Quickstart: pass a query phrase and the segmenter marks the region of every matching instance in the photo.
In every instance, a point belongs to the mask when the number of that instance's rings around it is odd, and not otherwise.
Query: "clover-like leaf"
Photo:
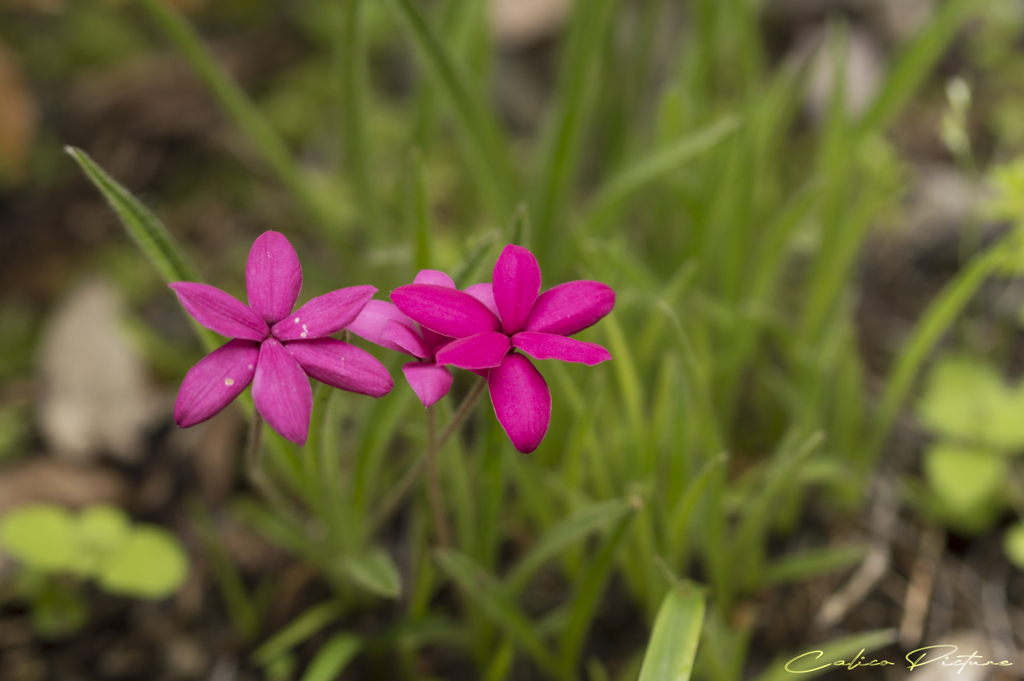
[[[936,444],[926,451],[924,462],[924,471],[931,487],[942,504],[943,510],[954,516],[971,514],[975,511],[994,502],[1000,493],[1008,472],[1006,459],[997,453],[983,449],[969,448],[954,445]]]
[[[12,556],[32,569],[48,572],[73,569],[76,563],[75,539],[76,529],[75,519],[65,508],[49,504],[34,504],[18,508],[6,514],[0,524],[0,546]]]
[[[1024,521],[1018,521],[1007,530],[1004,535],[1004,552],[1010,561],[1019,569],[1024,570]]]
[[[176,538],[167,531],[152,526],[143,526],[134,530],[109,560],[105,562],[98,577],[99,586],[110,593],[143,598],[159,599],[174,593],[185,579],[188,568],[188,561],[185,552]]]

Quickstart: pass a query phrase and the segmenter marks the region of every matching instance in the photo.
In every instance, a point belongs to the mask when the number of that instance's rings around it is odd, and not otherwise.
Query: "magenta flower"
[[[259,414],[282,436],[302,446],[306,441],[312,409],[312,392],[307,376],[343,390],[379,397],[391,391],[394,382],[384,366],[366,351],[328,336],[348,327],[378,289],[369,285],[340,289],[315,298],[291,314],[302,285],[302,270],[295,250],[282,234],[269,230],[256,239],[250,251],[246,268],[248,306],[221,290],[205,284],[178,282],[170,284],[186,311],[203,326],[233,339],[201,360],[184,377],[174,409],[175,422],[183,428],[205,421],[220,411],[252,383],[252,395]]]
[[[536,449],[545,436],[550,421],[551,397],[545,380],[524,354],[539,360],[551,359],[595,365],[612,357],[601,345],[567,338],[596,323],[613,309],[616,295],[608,286],[595,281],[574,281],[559,285],[541,294],[541,271],[534,255],[523,247],[508,245],[495,263],[491,285],[483,284],[473,294],[437,284],[417,283],[400,287],[392,292],[391,297],[398,309],[426,330],[456,339],[438,348],[433,356],[436,365],[449,364],[481,373],[486,370],[489,391],[497,418],[518,451],[528,453]]]
[[[417,361],[404,364],[402,370],[413,390],[425,407],[429,407],[437,402],[449,392],[454,378],[447,368],[435,362],[436,352],[453,341],[452,337],[442,335],[419,325],[400,311],[394,304],[385,301],[371,300],[348,328],[353,333],[369,341],[390,349],[415,357]],[[455,290],[456,286],[451,278],[443,272],[427,269],[419,271],[414,280],[414,284],[433,285]],[[496,313],[490,284],[476,284],[465,291],[487,304]]]

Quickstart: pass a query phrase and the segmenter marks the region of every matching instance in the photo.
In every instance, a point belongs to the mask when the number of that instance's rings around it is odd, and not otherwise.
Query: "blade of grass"
[[[468,557],[453,550],[440,550],[434,555],[439,567],[457,584],[492,623],[500,629],[522,649],[530,655],[542,670],[553,676],[560,676],[558,662],[547,647],[535,632],[532,624],[520,610],[502,597],[500,584],[489,574]]]
[[[897,630],[889,629],[853,635],[821,645],[816,650],[801,656],[781,657],[774,662],[769,669],[756,678],[755,681],[785,681],[793,678],[794,670],[805,678],[812,678],[835,668],[832,663],[837,660],[846,659],[861,653],[868,653],[896,642]]]
[[[284,141],[240,86],[222,67],[204,44],[196,31],[181,14],[163,0],[137,0],[182,54],[196,73],[242,132],[247,136],[271,169],[307,212],[327,231],[335,232],[338,226],[336,218],[304,176]]]
[[[916,92],[931,69],[945,51],[947,46],[970,15],[984,4],[974,0],[950,0],[941,5],[934,17],[918,36],[905,50],[890,73],[872,106],[865,115],[860,125],[861,131],[875,130],[887,126]]]
[[[360,651],[363,646],[362,638],[349,634],[341,633],[334,636],[330,639],[320,648],[303,675],[300,681],[333,681]]]
[[[688,681],[692,672],[694,660],[701,635],[706,604],[704,593],[697,588],[673,588],[666,594],[659,609],[640,672],[639,681]]]
[[[128,233],[146,257],[168,283],[182,281],[201,282],[202,280],[181,247],[156,216],[151,212],[125,188],[111,177],[82,150],[69,146],[64,149],[78,164],[83,172],[106,199]],[[201,326],[189,316],[189,320],[207,353],[223,344],[218,335]]]
[[[265,666],[312,636],[339,617],[342,613],[337,603],[329,602],[314,606],[298,616],[252,653],[251,660],[258,666]]]
[[[728,115],[635,163],[607,181],[597,190],[581,223],[588,232],[595,232],[615,209],[636,193],[679,169],[689,161],[715,148],[739,129],[742,120],[737,116]]]
[[[509,214],[515,198],[515,178],[509,154],[499,125],[480,97],[468,84],[468,80],[446,45],[441,41],[414,0],[390,0],[389,4],[408,29],[422,61],[433,78],[438,89],[446,96],[459,122],[458,129],[463,138],[463,148],[481,194],[488,204],[495,219],[503,220]]]
[[[612,524],[635,509],[631,499],[615,499],[595,503],[582,508],[548,528],[531,550],[514,566],[505,580],[504,588],[509,597],[519,593],[525,586],[534,573],[548,561],[560,553],[566,548],[593,533]]]
[[[618,4],[618,0],[593,0],[585,3],[576,3],[560,72],[557,91],[561,96],[554,113],[553,122],[540,158],[541,162],[533,214],[536,222],[536,244],[542,253],[552,244],[554,227],[561,217],[578,169],[581,145],[590,102],[601,61],[601,51],[614,9]]]
[[[412,227],[411,232],[415,234],[415,266],[417,270],[430,268],[433,258],[432,223],[430,211],[430,206],[425,184],[422,155],[418,150],[414,150],[409,168],[406,202],[407,219]]]
[[[379,225],[378,207],[375,186],[372,180],[366,121],[366,113],[369,88],[367,81],[366,48],[362,26],[363,0],[343,0],[339,9],[339,30],[334,31],[335,39],[334,47],[338,84],[338,103],[341,119],[341,135],[342,157],[350,174],[356,201],[367,227],[373,232]]]
[[[764,575],[764,581],[768,584],[779,584],[806,580],[824,574],[841,570],[860,562],[867,555],[868,547],[861,545],[853,545],[806,551],[785,557],[768,566]]]

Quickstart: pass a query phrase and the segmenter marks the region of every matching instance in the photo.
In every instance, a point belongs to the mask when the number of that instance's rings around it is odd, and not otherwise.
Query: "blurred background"
[[[5,681],[324,679],[637,679],[659,605],[680,579],[706,587],[707,607],[692,677],[717,681],[787,679],[786,660],[815,649],[831,660],[892,659],[892,667],[819,670],[825,678],[1018,679],[1024,643],[1024,335],[1024,1],[994,0],[0,0],[0,677]],[[485,280],[504,243],[527,244],[539,258],[547,287],[576,278],[600,279],[618,291],[616,312],[580,337],[607,345],[615,360],[595,368],[542,364],[556,407],[544,445],[526,458],[509,446],[486,400],[441,454],[440,478],[453,546],[439,546],[424,486],[406,476],[425,446],[423,411],[399,375],[400,357],[364,343],[396,375],[395,393],[378,401],[342,393],[330,396],[318,451],[334,475],[302,481],[303,451],[272,439],[265,464],[287,499],[265,499],[242,472],[247,416],[235,406],[189,431],[174,426],[171,411],[182,376],[205,353],[178,301],[64,146],[80,148],[157,216],[206,280],[244,300],[244,262],[253,239],[268,228],[284,233],[299,251],[305,275],[301,301],[346,285],[375,284],[381,298],[426,266],[450,272],[462,286]],[[942,643],[1014,666],[905,668],[907,652]],[[440,412],[443,425],[473,385],[464,371]]]

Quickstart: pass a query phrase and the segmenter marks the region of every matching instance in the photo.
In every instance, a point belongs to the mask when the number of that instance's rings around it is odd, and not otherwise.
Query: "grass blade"
[[[764,575],[764,581],[769,584],[778,584],[801,581],[824,574],[841,570],[861,561],[867,553],[867,546],[852,545],[823,549],[811,550],[783,558],[767,568]]]
[[[576,4],[559,79],[559,92],[564,93],[559,102],[554,115],[554,124],[547,140],[547,147],[541,156],[542,164],[538,185],[539,193],[535,201],[536,241],[542,251],[552,243],[552,232],[560,217],[576,174],[587,112],[593,92],[597,66],[601,62],[600,53],[617,0],[593,0]]]
[[[639,681],[689,681],[702,629],[706,603],[704,593],[697,589],[672,588],[665,596],[659,609],[640,673]]]
[[[181,247],[156,216],[151,212],[125,188],[111,177],[82,150],[69,146],[64,149],[78,164],[87,177],[106,199],[135,243],[168,283],[183,281],[201,282],[201,279]],[[200,326],[188,317],[206,351],[211,351],[222,345],[219,336]]]
[[[896,629],[888,629],[853,635],[821,645],[812,653],[798,659],[788,656],[781,657],[767,670],[754,681],[784,681],[793,679],[794,673],[798,673],[804,678],[812,678],[835,668],[832,663],[838,660],[854,657],[861,653],[868,653],[896,642]],[[790,671],[787,667],[797,671]]]
[[[501,586],[495,579],[467,556],[452,550],[439,550],[436,555],[436,560],[440,568],[459,585],[476,607],[480,608],[486,618],[517,643],[519,647],[529,654],[542,669],[553,676],[560,676],[558,672],[558,663],[548,648],[538,636],[533,625],[520,610],[503,598]]]
[[[358,636],[342,633],[334,636],[321,647],[303,675],[300,681],[333,681],[359,652],[364,644]]]
[[[632,502],[628,499],[614,499],[609,501],[594,503],[579,510],[551,526],[534,546],[516,565],[505,580],[506,593],[511,596],[522,590],[532,575],[549,560],[568,547],[592,533],[609,525],[633,510]]]
[[[509,213],[514,199],[514,175],[508,151],[500,128],[492,113],[488,111],[481,98],[472,89],[451,53],[430,26],[426,18],[413,0],[391,0],[391,5],[409,30],[422,60],[439,88],[448,99],[460,124],[458,128],[465,136],[464,149],[481,193],[496,219],[504,220]]]
[[[268,664],[309,638],[342,615],[341,610],[337,603],[329,602],[312,607],[293,620],[265,643],[252,653],[252,660],[256,665],[261,666]]]
[[[337,219],[306,180],[286,144],[240,86],[221,66],[203,43],[199,35],[182,15],[162,0],[138,0],[142,6],[170,39],[238,127],[250,140],[279,179],[292,193],[307,212],[318,221],[323,228],[334,231],[337,226]]]
[[[343,560],[342,567],[348,577],[359,586],[376,595],[386,598],[397,598],[401,593],[401,578],[396,566],[388,553],[381,548],[373,548],[362,554],[347,557]]]
[[[606,182],[597,192],[582,223],[589,229],[594,230],[608,217],[611,212],[638,191],[669,175],[691,160],[719,145],[739,129],[742,120],[737,116],[729,115],[710,125],[637,162]]]

